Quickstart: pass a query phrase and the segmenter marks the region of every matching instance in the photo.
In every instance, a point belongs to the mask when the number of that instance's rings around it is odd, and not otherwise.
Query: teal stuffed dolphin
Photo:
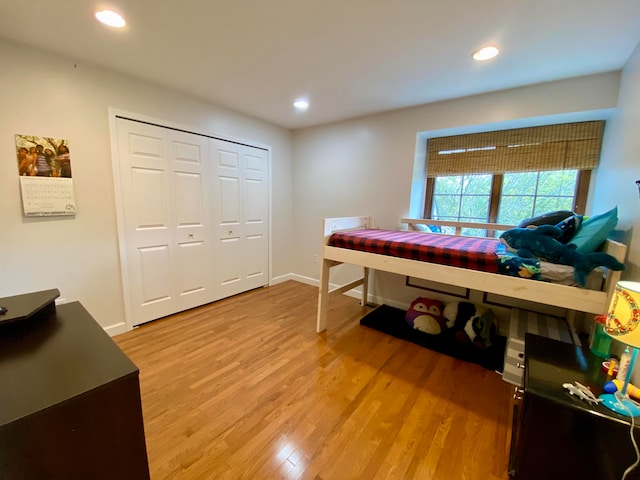
[[[603,266],[609,269],[618,271],[625,269],[624,265],[609,254],[597,252],[582,255],[575,250],[575,245],[565,245],[557,240],[562,234],[562,229],[552,225],[544,225],[534,228],[515,228],[505,231],[500,237],[501,242],[512,249],[516,250],[518,255],[525,258],[536,257],[555,263],[574,266],[574,278],[577,284],[584,287],[589,273],[598,266]]]

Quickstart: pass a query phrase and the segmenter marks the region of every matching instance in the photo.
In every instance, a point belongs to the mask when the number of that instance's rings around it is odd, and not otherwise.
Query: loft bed
[[[393,256],[391,252],[373,253],[330,245],[330,238],[334,233],[355,230],[373,229],[372,216],[327,218],[323,222],[322,254],[316,330],[320,333],[326,329],[329,298],[335,294],[344,293],[358,286],[362,287],[361,305],[367,304],[369,272],[373,269],[464,288],[567,309],[567,319],[571,322],[576,311],[600,315],[606,311],[616,283],[620,278],[620,272],[604,269],[604,278],[598,283],[599,289],[592,289],[510,276],[473,269]],[[484,229],[490,232],[507,230],[513,227],[509,225],[450,222],[427,219],[404,219],[400,222],[408,225],[409,231],[418,231],[420,226],[433,225],[454,227],[456,236],[460,236],[462,228]],[[329,280],[331,268],[341,264],[350,264],[363,267],[363,277],[329,291]],[[606,240],[601,249],[623,263],[626,255],[626,245],[612,240]],[[438,233],[417,233],[417,235],[443,235]]]

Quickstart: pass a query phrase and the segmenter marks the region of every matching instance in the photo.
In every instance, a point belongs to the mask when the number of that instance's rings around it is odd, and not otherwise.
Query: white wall
[[[622,275],[623,280],[640,281],[640,200],[634,180],[640,180],[640,43],[623,69],[622,73],[617,107],[610,119],[604,138],[600,166],[595,172],[591,202],[591,211],[596,212],[605,211],[616,205],[618,206],[619,220],[616,233],[619,239],[629,246],[626,268]],[[636,386],[640,384],[640,368],[636,366],[633,373],[632,382]],[[613,342],[612,353],[620,354],[625,348],[620,342]]]
[[[640,281],[640,200],[634,180],[640,180],[640,45],[638,45],[622,71],[619,96],[616,112],[612,116],[604,136],[601,163],[595,174],[591,211],[602,212],[618,205],[619,219],[618,228],[624,232],[620,237],[629,247],[627,266],[621,277],[627,280]]]
[[[541,117],[543,121],[581,112],[606,111],[616,107],[620,77],[620,72],[612,72],[430,104],[297,131],[293,135],[294,169],[294,224],[296,232],[294,266],[299,277],[312,283],[319,278],[319,265],[313,262],[313,255],[319,254],[321,243],[321,222],[323,217],[361,215],[373,215],[379,228],[399,228],[399,219],[409,214],[417,135],[436,130],[464,128],[468,130],[480,130],[484,124],[500,125],[512,121],[522,122]],[[388,303],[409,303],[418,293],[404,287],[404,278],[377,274],[372,294],[392,298]],[[336,274],[339,283],[354,275],[353,269]]]
[[[119,324],[125,319],[118,249],[111,159],[108,108],[111,107],[192,127],[198,130],[261,143],[272,147],[272,180],[273,278],[291,273],[292,135],[290,131],[225,109],[187,95],[168,90],[113,72],[34,49],[0,41],[0,149],[2,160],[0,164],[0,297],[58,287],[66,301],[79,300],[104,328]],[[68,139],[70,146],[77,213],[74,217],[26,218],[22,215],[14,138],[14,134],[30,134]]]

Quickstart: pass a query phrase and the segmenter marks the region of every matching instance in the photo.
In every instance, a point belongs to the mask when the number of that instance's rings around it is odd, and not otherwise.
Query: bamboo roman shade
[[[427,150],[427,177],[433,177],[449,175],[535,171],[575,169],[580,170],[590,170],[596,167],[598,163],[605,121],[590,121],[574,123],[532,127],[434,138],[428,139]]]

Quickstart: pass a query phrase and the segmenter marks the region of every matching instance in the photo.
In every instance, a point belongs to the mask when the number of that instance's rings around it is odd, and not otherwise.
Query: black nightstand
[[[591,354],[587,349],[528,333],[525,342],[525,379],[520,408],[516,408],[512,433],[514,437],[510,461],[510,473],[516,480],[531,479],[568,479],[591,480],[621,479],[626,468],[635,462],[636,456],[629,435],[630,419],[615,413],[600,405],[591,405],[569,394],[562,384],[577,381],[591,388],[594,394],[599,395],[605,382],[609,379],[601,370],[602,359]],[[640,479],[640,465],[629,475],[626,479]],[[634,429],[636,438],[640,438],[640,424]],[[640,423],[640,417],[636,417],[636,425]]]

